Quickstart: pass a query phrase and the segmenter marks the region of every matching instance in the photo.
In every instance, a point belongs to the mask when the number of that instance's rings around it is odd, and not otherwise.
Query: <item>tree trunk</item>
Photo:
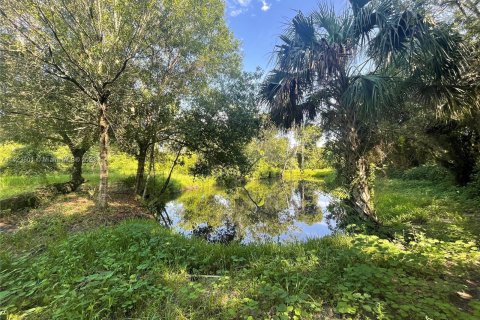
[[[368,180],[369,176],[368,171],[368,163],[365,157],[361,156],[356,160],[355,167],[355,177],[351,184],[350,198],[354,210],[363,218],[374,222],[378,222],[375,213],[371,197],[371,188]]]
[[[161,194],[165,193],[167,189],[171,179],[172,174],[178,162],[178,160],[181,154],[181,152],[183,148],[180,148],[176,155],[176,157],[170,170],[167,178],[160,192],[160,194]]]
[[[347,181],[349,184],[350,198],[350,202],[354,210],[364,219],[378,223],[378,220],[375,213],[371,196],[371,187],[369,183],[369,165],[361,146],[362,146],[361,140],[359,136],[358,129],[353,120],[347,127],[348,131],[347,136],[347,142],[345,159],[346,159],[345,167]]]
[[[100,180],[98,194],[97,204],[99,208],[103,209],[108,206],[107,198],[108,192],[108,154],[109,140],[108,131],[109,127],[107,118],[106,117],[106,102],[100,102],[100,112],[99,116],[100,136],[99,146],[100,164]]]
[[[71,149],[71,152],[73,156],[73,162],[71,170],[71,180],[75,185],[79,185],[83,183],[85,180],[82,175],[83,158],[87,150],[79,148],[74,148],[76,149]]]
[[[305,149],[304,132],[304,123],[302,119],[301,128],[300,126],[301,133],[300,131],[301,137],[301,163],[300,167],[302,175],[303,175],[304,171],[304,166],[305,154],[304,156]]]
[[[148,149],[148,145],[139,145],[139,152],[137,156],[137,168],[135,184],[135,194],[140,194],[143,189],[142,190],[144,180],[145,166],[147,153]]]
[[[147,196],[148,184],[150,180],[151,174],[154,169],[155,163],[154,164],[155,158],[155,144],[152,144],[150,152],[149,169],[147,177],[143,191],[142,198],[145,199],[146,199]]]

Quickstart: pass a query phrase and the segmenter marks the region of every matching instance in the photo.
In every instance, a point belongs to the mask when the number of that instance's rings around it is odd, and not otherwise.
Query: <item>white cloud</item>
[[[269,4],[265,1],[267,0],[262,0],[262,5],[261,10],[265,12],[269,10],[271,8],[271,4]]]
[[[251,9],[253,0],[225,0],[227,9],[227,14],[232,17],[235,17],[247,12]],[[255,4],[259,2],[263,5],[259,8],[265,12],[269,10],[271,7],[271,3],[268,3],[267,0],[255,0]]]
[[[235,2],[242,6],[246,7],[247,6],[250,4],[251,0],[235,0]]]
[[[243,10],[241,9],[234,9],[232,10],[231,10],[229,14],[231,15],[229,16],[235,17],[241,14],[242,12],[243,14]]]

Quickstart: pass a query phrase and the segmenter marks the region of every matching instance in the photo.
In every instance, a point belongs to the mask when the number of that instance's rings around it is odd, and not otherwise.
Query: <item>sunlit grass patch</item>
[[[326,178],[334,173],[334,170],[331,168],[325,168],[323,169],[306,169],[302,171],[302,170],[298,169],[290,170],[286,170],[284,173],[283,178],[287,180],[321,180]]]
[[[442,182],[423,180],[405,180],[380,178],[376,180],[375,203],[378,216],[385,225],[394,227],[401,234],[405,232],[412,232],[411,227],[443,240],[472,239],[479,241],[480,223],[477,218],[480,214],[479,199],[475,199],[469,196],[466,188],[457,187],[446,181]]]
[[[22,176],[0,175],[0,199],[9,197],[21,193],[26,192],[30,192],[39,187],[54,183],[66,182],[70,180],[70,176],[67,174],[46,174],[48,175],[32,176]]]

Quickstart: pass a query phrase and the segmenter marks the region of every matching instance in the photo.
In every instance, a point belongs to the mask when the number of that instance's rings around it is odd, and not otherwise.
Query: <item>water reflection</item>
[[[157,210],[159,222],[184,234],[200,237],[212,242],[228,243],[232,241],[238,241],[243,243],[276,241],[274,242],[303,241],[309,238],[317,238],[330,234],[335,227],[335,221],[328,208],[332,202],[332,197],[321,191],[321,187],[318,183],[307,181],[299,181],[287,182],[283,181],[267,182],[254,181],[244,187],[226,190],[215,188],[186,191],[177,199],[158,206]]]

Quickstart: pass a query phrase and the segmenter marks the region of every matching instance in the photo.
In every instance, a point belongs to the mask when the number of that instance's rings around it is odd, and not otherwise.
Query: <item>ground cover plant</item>
[[[114,227],[104,228],[77,234],[43,247],[36,247],[14,256],[5,253],[2,257],[2,308],[4,313],[11,315],[27,314],[29,318],[141,318],[174,319],[183,318],[196,319],[275,318],[312,319],[331,316],[394,319],[422,319],[428,316],[433,319],[475,319],[479,313],[479,300],[465,298],[477,295],[479,253],[475,243],[459,241],[450,243],[420,236],[405,245],[378,239],[374,236],[335,236],[302,244],[278,245],[217,245],[194,239],[187,239],[163,229],[156,222],[129,221]]]
[[[447,181],[442,185],[426,180],[416,180],[416,188],[405,194],[405,187],[411,187],[412,180],[379,178],[376,198],[380,218],[398,229],[398,238],[392,242],[373,235],[339,234],[302,243],[280,244],[213,244],[197,238],[187,238],[163,227],[150,217],[148,210],[132,199],[130,203],[115,200],[108,214],[99,214],[88,194],[69,196],[26,216],[16,233],[1,233],[1,274],[2,312],[10,317],[23,315],[31,319],[54,318],[76,318],[223,319],[252,318],[292,319],[341,318],[420,319],[475,319],[479,313],[478,285],[480,254],[476,237],[472,235],[472,220],[460,219],[461,213],[452,210],[450,222],[443,218],[452,206],[437,205],[435,197],[444,198],[447,203],[466,196],[467,189],[459,191]],[[458,210],[476,210],[474,202],[470,207],[466,201]],[[427,224],[420,217],[427,214],[432,217]],[[413,212],[409,215],[402,215],[397,212]]]

